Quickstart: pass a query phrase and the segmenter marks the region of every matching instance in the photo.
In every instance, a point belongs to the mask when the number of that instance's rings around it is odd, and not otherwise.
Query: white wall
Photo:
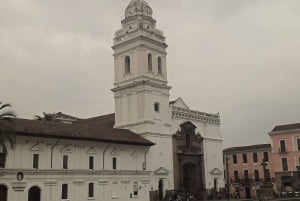
[[[205,183],[207,189],[213,188],[214,183],[214,179],[217,178],[219,187],[225,187],[225,182],[223,173],[224,167],[223,169],[222,144],[222,137],[220,129],[220,125],[206,122],[198,121],[192,119],[176,118],[172,118],[172,133],[176,133],[177,130],[180,129],[180,124],[189,121],[193,123],[196,127],[196,134],[199,132],[204,139],[203,141],[205,173]],[[222,175],[212,175],[211,172],[214,168],[218,168],[222,173]]]
[[[8,153],[6,167],[4,173],[0,172],[0,184],[5,184],[8,188],[8,201],[23,201],[27,199],[29,188],[33,186],[38,186],[41,190],[41,200],[52,201],[56,201],[61,199],[61,189],[62,184],[68,184],[69,201],[77,201],[88,200],[88,183],[94,183],[94,200],[102,200],[106,201],[118,199],[120,200],[149,200],[150,178],[150,172],[143,170],[144,154],[150,147],[130,145],[122,145],[105,143],[88,141],[66,140],[59,140],[47,138],[23,137],[18,136],[15,147],[12,151],[8,146]],[[33,161],[32,157],[34,153],[39,153],[39,169],[33,169],[32,166]],[[69,166],[67,170],[62,169],[62,156],[65,154],[69,155]],[[130,193],[133,193],[133,182],[137,181],[139,186],[138,195],[130,199]],[[89,170],[89,156],[94,156],[94,170]],[[16,176],[17,172],[24,172],[24,178],[21,182],[16,180]],[[117,170],[112,170],[112,157],[117,157]],[[55,145],[53,153],[53,167],[51,170],[51,147]],[[106,148],[104,169],[103,168],[103,152]]]

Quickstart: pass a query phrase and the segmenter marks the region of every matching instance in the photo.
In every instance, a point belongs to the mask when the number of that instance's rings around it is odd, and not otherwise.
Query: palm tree
[[[2,104],[2,102],[0,102],[0,146],[3,146],[8,140],[10,144],[12,149],[15,141],[15,127],[13,119],[14,118],[17,116],[11,111],[6,109],[12,106],[9,104]]]
[[[56,113],[49,113],[43,112],[43,116],[36,115],[34,118],[35,120],[46,121],[56,121]]]

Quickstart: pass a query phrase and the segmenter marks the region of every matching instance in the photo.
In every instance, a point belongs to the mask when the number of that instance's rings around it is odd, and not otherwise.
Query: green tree
[[[0,102],[0,145],[4,145],[7,141],[9,142],[12,148],[13,148],[15,140],[15,125],[13,120],[16,116],[13,112],[8,109],[9,108],[12,106],[9,104],[2,104],[2,102]]]

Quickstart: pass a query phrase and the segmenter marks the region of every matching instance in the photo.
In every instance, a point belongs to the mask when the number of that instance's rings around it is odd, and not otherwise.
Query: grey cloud
[[[222,130],[224,137],[224,147],[246,144],[268,142],[268,132],[277,124],[300,122],[300,96],[298,88],[300,84],[298,77],[300,73],[298,54],[300,46],[300,18],[299,14],[300,2],[296,0],[280,1],[226,0],[196,1],[192,0],[178,1],[164,0],[149,1],[157,21],[157,27],[165,33],[168,46],[168,75],[169,83],[172,87],[170,99],[182,97],[192,109],[215,113],[220,111],[222,120]],[[120,22],[129,1],[119,0],[95,0],[83,1],[79,0],[53,1],[44,0],[36,1],[11,0],[0,2],[0,89],[2,101],[12,103],[15,111],[21,117],[30,118],[45,111],[50,112],[60,111],[83,117],[87,117],[114,112],[113,94],[110,90],[113,84],[113,60],[111,48],[114,34],[120,27]]]

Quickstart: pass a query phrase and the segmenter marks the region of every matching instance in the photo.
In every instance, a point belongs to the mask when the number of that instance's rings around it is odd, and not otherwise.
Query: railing
[[[287,153],[287,151],[285,147],[281,147],[280,149],[279,147],[279,153]]]

